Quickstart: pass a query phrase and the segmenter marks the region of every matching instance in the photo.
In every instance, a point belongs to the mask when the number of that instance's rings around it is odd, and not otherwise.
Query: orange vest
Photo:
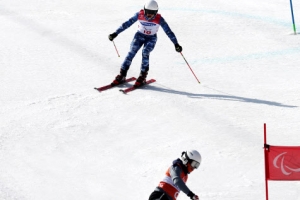
[[[174,183],[170,175],[170,167],[169,167],[165,174],[166,175],[163,180],[159,183],[158,187],[163,189],[173,200],[176,200],[179,194],[180,190]],[[188,175],[186,174],[182,171],[180,175],[180,177],[186,184],[187,178],[188,180]]]

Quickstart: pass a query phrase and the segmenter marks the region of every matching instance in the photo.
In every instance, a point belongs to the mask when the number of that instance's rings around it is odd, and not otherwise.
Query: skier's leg
[[[141,71],[139,76],[137,80],[134,85],[137,87],[138,87],[145,83],[146,82],[146,78],[148,74],[149,68],[149,59],[150,53],[154,48],[158,37],[154,36],[150,38],[145,42],[142,52],[142,58]]]
[[[150,38],[145,42],[142,52],[142,56],[141,71],[143,72],[147,72],[149,69],[149,57],[151,52],[154,48],[156,44],[157,40],[157,38],[158,37],[154,36]]]
[[[169,200],[168,196],[163,192],[158,191],[154,191],[154,193],[153,191],[149,197],[149,200]]]
[[[144,38],[142,37],[141,33],[137,32],[134,37],[132,43],[131,41],[130,50],[127,55],[121,67],[122,69],[127,71],[129,68],[133,59],[138,51],[140,49],[144,42]]]

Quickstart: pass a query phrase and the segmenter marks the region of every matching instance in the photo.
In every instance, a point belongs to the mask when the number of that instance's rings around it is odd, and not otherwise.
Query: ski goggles
[[[145,10],[145,14],[151,14],[156,15],[157,11],[158,10],[154,10],[144,9]]]
[[[195,169],[199,169],[198,168],[200,165],[200,163],[196,161],[192,161],[191,163],[191,167]]]

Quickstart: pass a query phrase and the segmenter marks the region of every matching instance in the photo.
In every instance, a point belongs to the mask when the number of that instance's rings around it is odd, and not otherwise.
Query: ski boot
[[[127,71],[122,69],[120,70],[120,74],[115,77],[115,81],[114,79],[113,82],[112,81],[111,85],[114,86],[124,83],[126,79]]]
[[[134,85],[135,88],[139,87],[146,83],[146,79],[148,72],[144,72],[142,70],[139,76]]]

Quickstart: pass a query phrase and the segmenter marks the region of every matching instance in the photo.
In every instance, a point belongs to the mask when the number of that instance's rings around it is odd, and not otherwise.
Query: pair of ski
[[[151,79],[147,81],[146,82],[146,83],[138,87],[132,86],[129,87],[125,89],[120,89],[119,91],[123,92],[124,94],[128,94],[127,93],[132,91],[138,88],[141,88],[156,81],[155,79]],[[130,78],[126,79],[125,82],[122,83],[117,85],[111,85],[111,84],[97,88],[93,88],[99,91],[100,92],[107,90],[116,86],[136,80],[135,76]]]

